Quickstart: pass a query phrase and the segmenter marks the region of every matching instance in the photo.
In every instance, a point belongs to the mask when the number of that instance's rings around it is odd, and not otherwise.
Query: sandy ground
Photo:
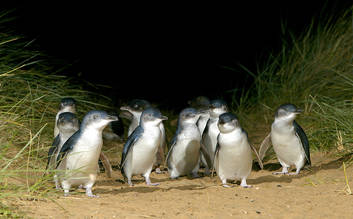
[[[344,191],[346,183],[341,161],[320,153],[314,153],[312,157],[313,165],[311,169],[306,169],[298,176],[276,176],[271,173],[280,168],[276,160],[268,161],[265,166],[265,170],[253,171],[247,181],[252,188],[242,188],[237,184],[233,184],[233,188],[223,188],[218,177],[203,177],[195,179],[184,177],[174,180],[170,180],[167,173],[161,174],[152,173],[151,178],[152,182],[160,182],[160,186],[146,186],[142,177],[135,177],[135,186],[131,187],[121,182],[122,177],[119,171],[115,169],[113,178],[107,178],[104,173],[100,174],[93,191],[100,198],[89,198],[85,196],[84,190],[76,190],[68,197],[64,197],[62,191],[58,192],[58,197],[51,200],[33,201],[25,201],[21,202],[21,208],[29,217],[38,218],[353,218],[353,195],[347,195]],[[348,167],[347,173],[351,188],[353,189],[353,167]],[[118,159],[112,159],[112,163],[118,163]]]

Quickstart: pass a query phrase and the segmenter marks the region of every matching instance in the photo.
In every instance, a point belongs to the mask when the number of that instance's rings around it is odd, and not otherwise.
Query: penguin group
[[[161,167],[165,163],[170,178],[174,180],[182,176],[188,176],[194,178],[200,177],[199,172],[200,168],[204,168],[204,175],[218,176],[224,187],[232,187],[227,183],[231,180],[238,180],[243,188],[251,187],[246,181],[252,169],[254,154],[261,169],[263,169],[262,161],[268,149],[272,146],[279,162],[282,166],[282,171],[272,174],[280,174],[297,175],[305,165],[311,165],[309,143],[307,135],[294,118],[303,111],[292,104],[284,104],[278,107],[275,113],[274,121],[271,126],[271,131],[261,144],[258,152],[254,146],[250,143],[247,132],[243,129],[237,116],[230,110],[225,101],[219,99],[211,100],[204,96],[200,96],[188,102],[189,107],[183,109],[179,114],[175,133],[168,145],[163,121],[168,120],[161,112],[146,100],[135,99],[120,108],[121,112],[118,116],[109,114],[105,111],[95,110],[87,112],[80,124],[76,114],[76,101],[72,98],[63,98],[60,103],[59,109],[55,119],[54,139],[48,153],[47,169],[53,170],[56,189],[64,189],[64,195],[68,196],[73,185],[86,189],[86,195],[90,197],[97,197],[91,192],[99,171],[99,160],[110,178],[112,169],[108,159],[101,150],[103,145],[104,131],[107,126],[111,126],[121,118],[129,120],[127,139],[124,144],[119,168],[128,186],[133,186],[132,177],[136,175],[143,175],[148,186],[156,186],[160,183],[152,183],[150,179],[151,172],[162,173]],[[289,172],[290,166],[295,166],[297,172]],[[121,139],[118,135],[117,139]]]

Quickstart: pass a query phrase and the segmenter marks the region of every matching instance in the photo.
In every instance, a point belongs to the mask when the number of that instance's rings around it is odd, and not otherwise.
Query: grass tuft
[[[281,104],[291,102],[306,111],[297,119],[306,132],[311,143],[311,148],[324,151],[335,150],[339,154],[347,154],[352,153],[353,149],[353,57],[353,38],[352,7],[336,19],[330,18],[317,21],[313,20],[312,23],[302,35],[297,38],[290,34],[289,40],[284,40],[282,50],[278,55],[271,55],[265,63],[254,73],[243,67],[244,71],[248,72],[254,79],[254,85],[243,94],[241,100],[234,100],[238,110],[238,114],[251,124],[259,124],[255,121],[264,121],[267,128],[272,122],[275,109]],[[262,127],[248,125],[250,130],[257,130]]]
[[[23,214],[14,207],[15,200],[26,199],[35,200],[48,197],[56,192],[51,189],[52,174],[42,176],[45,171],[47,152],[53,140],[53,132],[55,117],[60,101],[64,97],[73,97],[79,102],[78,115],[82,116],[88,111],[94,109],[108,110],[112,106],[106,105],[108,99],[97,94],[83,90],[81,85],[73,84],[70,78],[60,75],[50,67],[50,60],[32,47],[32,42],[20,36],[13,36],[11,31],[6,30],[7,12],[0,13],[0,134],[0,217],[19,217]]]

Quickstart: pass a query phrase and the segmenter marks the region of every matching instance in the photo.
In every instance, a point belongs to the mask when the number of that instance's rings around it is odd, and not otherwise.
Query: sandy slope
[[[89,198],[84,195],[84,190],[78,190],[69,197],[63,197],[62,192],[58,192],[58,198],[51,201],[23,201],[21,209],[31,217],[38,218],[176,218],[353,218],[353,196],[344,194],[345,181],[342,167],[342,160],[336,160],[320,153],[316,153],[312,156],[313,164],[312,170],[305,170],[298,176],[275,176],[270,173],[274,170],[279,168],[275,160],[268,162],[265,170],[253,171],[247,182],[254,187],[247,189],[242,188],[236,183],[233,188],[223,188],[218,178],[203,177],[196,179],[190,179],[185,177],[175,180],[170,180],[167,174],[152,174],[152,182],[160,182],[161,186],[149,187],[145,185],[142,178],[136,177],[135,186],[131,187],[115,179],[123,179],[119,171],[114,171],[114,179],[106,178],[105,174],[101,173],[93,192],[101,197],[97,198]],[[347,169],[350,184],[353,189],[353,167]],[[118,159],[112,159],[116,164]]]

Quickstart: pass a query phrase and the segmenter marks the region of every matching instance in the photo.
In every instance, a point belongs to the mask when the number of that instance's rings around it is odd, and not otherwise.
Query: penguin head
[[[283,104],[277,108],[275,115],[275,119],[278,119],[292,121],[296,118],[296,115],[304,111],[300,109],[295,106],[296,105],[290,104]]]
[[[191,123],[196,124],[201,114],[202,113],[198,112],[195,108],[187,108],[183,110],[182,110],[179,115],[179,124],[186,123]]]
[[[70,132],[77,131],[79,128],[79,122],[75,114],[70,112],[64,112],[60,114],[59,115],[57,122],[58,130],[59,128],[60,132]]]
[[[130,120],[132,120],[132,119],[134,116],[139,117],[143,111],[147,108],[151,107],[151,105],[148,101],[141,99],[133,99],[125,106],[123,106],[119,109],[123,111],[120,115],[122,118],[126,118]]]
[[[164,120],[165,120],[169,119],[165,116],[163,116],[159,110],[155,108],[151,107],[150,107],[146,109],[142,112],[142,114],[140,120],[140,124],[143,126],[149,124],[147,125],[157,126]]]
[[[60,105],[59,108],[60,111],[70,112],[75,113],[76,111],[76,100],[73,98],[72,98],[68,97],[70,98],[65,98],[61,99]]]
[[[240,128],[240,125],[237,116],[231,113],[227,112],[228,113],[224,113],[219,116],[219,119],[217,124],[219,129],[221,133],[228,133],[238,128]]]
[[[188,100],[188,104],[192,107],[198,109],[208,109],[210,105],[210,101],[208,97],[203,96],[199,96],[194,99],[189,101]]]
[[[216,118],[217,118],[222,114],[228,112],[228,108],[226,102],[222,100],[218,99],[214,100],[212,100],[209,107],[210,112],[210,116]]]
[[[103,111],[95,110],[91,110],[93,111],[89,111],[84,117],[81,125],[81,129],[91,128],[96,129],[100,131],[102,131],[110,122],[119,120],[117,116],[108,115],[107,112]]]

